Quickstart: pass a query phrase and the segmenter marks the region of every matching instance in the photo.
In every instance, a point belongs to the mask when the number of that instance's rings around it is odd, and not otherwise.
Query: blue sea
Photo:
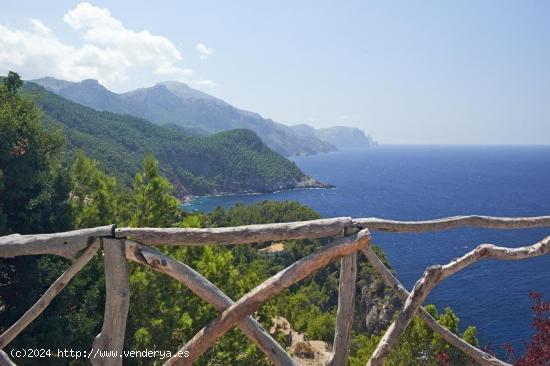
[[[325,217],[348,216],[389,218],[399,220],[420,220],[467,214],[503,216],[527,216],[550,215],[550,146],[382,146],[360,151],[349,151],[295,158],[295,162],[302,170],[324,182],[334,184],[336,189],[315,189],[287,191],[268,194],[200,197],[187,204],[187,209],[209,211],[218,206],[230,207],[239,202],[250,204],[262,200],[296,200],[315,209]],[[522,354],[524,342],[533,335],[531,304],[528,294],[530,290],[541,291],[550,300],[550,256],[520,261],[481,261],[441,283],[430,295],[427,302],[436,304],[441,311],[450,305],[459,317],[462,331],[468,324],[477,326],[479,343],[489,346],[500,354],[502,343],[509,342]],[[428,265],[444,264],[485,242],[512,247],[534,244],[550,234],[550,228],[513,230],[471,229],[454,229],[436,233],[402,234],[373,232],[373,241],[382,247],[401,281],[410,289]]]

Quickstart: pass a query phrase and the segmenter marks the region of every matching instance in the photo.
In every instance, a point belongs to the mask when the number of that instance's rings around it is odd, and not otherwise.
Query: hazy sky
[[[287,124],[306,123],[316,126],[344,125],[360,127],[383,143],[550,144],[550,1],[332,1],[112,1],[2,1],[0,14],[0,73],[15,69],[26,79],[49,75],[72,80],[95,78],[111,89],[119,92],[150,85],[162,80],[180,80],[240,107]]]

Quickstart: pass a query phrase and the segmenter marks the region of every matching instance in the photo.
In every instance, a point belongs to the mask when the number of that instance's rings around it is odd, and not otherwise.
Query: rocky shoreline
[[[331,184],[323,183],[312,177],[308,176],[304,180],[295,185],[295,187],[261,191],[251,191],[229,192],[218,192],[210,194],[200,195],[196,195],[188,194],[181,197],[180,200],[181,205],[185,205],[191,203],[195,198],[210,197],[232,196],[241,195],[251,195],[282,192],[288,191],[308,189],[332,189],[337,187]]]

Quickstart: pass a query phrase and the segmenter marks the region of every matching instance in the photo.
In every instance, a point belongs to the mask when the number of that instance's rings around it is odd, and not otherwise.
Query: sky
[[[73,81],[94,78],[113,91],[122,92],[168,80],[179,80],[239,107],[286,124],[307,123],[316,127],[339,125],[361,128],[382,143],[407,144],[550,144],[550,1],[538,1],[290,1],[129,1],[21,1],[3,0],[0,15],[0,75],[15,70],[25,79],[52,76]]]

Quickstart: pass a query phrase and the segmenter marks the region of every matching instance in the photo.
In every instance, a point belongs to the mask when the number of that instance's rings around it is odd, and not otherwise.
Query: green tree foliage
[[[392,366],[412,366],[416,365],[423,366],[447,364],[452,365],[468,365],[472,363],[468,357],[445,342],[439,335],[435,333],[419,318],[415,316],[390,353],[386,363]],[[382,335],[357,334],[353,339],[350,357],[350,366],[365,365],[375,349]],[[475,327],[468,327],[461,336],[459,332],[459,319],[450,308],[446,308],[442,314],[438,313],[435,305],[428,305],[424,308],[442,325],[474,346],[478,345]]]
[[[119,203],[115,196],[116,191],[116,179],[102,172],[99,168],[97,162],[86,157],[82,151],[77,152],[77,153],[71,169],[72,185],[71,200],[71,207],[75,215],[75,227],[79,228],[100,226],[105,224],[117,222],[117,203]]]
[[[68,174],[62,167],[63,137],[60,132],[42,128],[41,112],[30,99],[22,96],[19,91],[22,82],[16,73],[10,72],[0,86],[0,218],[0,235],[12,232],[22,233],[60,231],[69,227],[68,216]]]
[[[134,199],[134,213],[130,221],[130,225],[136,227],[165,227],[170,226],[176,222],[179,216],[179,202],[173,195],[173,187],[168,180],[159,174],[159,163],[150,152],[145,156],[143,173],[138,173],[135,178],[133,187]]]
[[[281,202],[275,201],[262,201],[253,205],[247,206],[239,203],[227,210],[220,207],[215,208],[208,216],[209,220],[208,222],[209,226],[219,227],[224,226],[233,226],[257,224],[277,222],[287,222],[309,220],[320,218],[320,215],[312,209],[297,202],[293,201],[285,201]]]
[[[138,350],[148,348],[176,350],[189,339],[202,327],[218,315],[214,309],[178,282],[141,266],[132,266],[132,274],[130,280],[132,298],[128,326],[128,348]],[[242,275],[234,265],[231,250],[208,246],[195,248],[162,249],[168,254],[195,269],[214,283],[230,296],[237,298],[250,288],[242,288],[243,284],[241,280]],[[265,358],[259,353],[246,351],[251,345],[237,330],[226,335],[200,364],[211,364],[208,360],[215,358],[219,364],[234,364],[238,365],[259,364],[251,360]],[[146,361],[128,360],[139,364]]]
[[[12,71],[9,71],[8,75],[4,82],[5,88],[7,95],[15,98],[19,90],[23,85],[23,82],[18,74]]]

